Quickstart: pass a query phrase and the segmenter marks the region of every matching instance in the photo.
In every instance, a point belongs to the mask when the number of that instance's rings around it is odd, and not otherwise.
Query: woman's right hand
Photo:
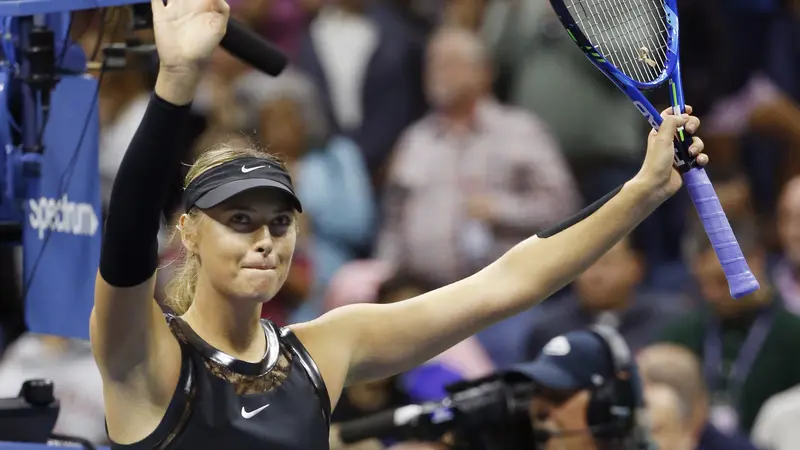
[[[211,56],[226,32],[230,9],[225,0],[168,0],[166,6],[163,0],[152,0],[154,34],[161,66],[161,71],[175,74],[196,73]]]
[[[655,195],[654,199],[660,203],[676,193],[682,185],[682,176],[674,166],[674,141],[678,128],[683,127],[691,134],[696,134],[701,121],[695,116],[691,116],[692,106],[686,105],[686,113],[679,116],[675,115],[672,108],[668,108],[661,113],[663,121],[659,130],[653,130],[649,133],[647,151],[641,170],[634,179],[642,181],[646,191]],[[704,144],[700,138],[694,136],[688,152],[696,158],[697,164],[702,167],[708,163],[708,156],[703,154]]]

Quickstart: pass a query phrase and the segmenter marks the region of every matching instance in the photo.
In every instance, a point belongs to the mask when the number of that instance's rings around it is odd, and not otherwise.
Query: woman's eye
[[[246,214],[240,213],[238,213],[231,216],[230,221],[235,224],[246,224],[250,223],[250,218]]]
[[[286,215],[282,215],[277,217],[272,221],[272,225],[277,226],[287,226],[291,224],[292,219],[290,216]]]

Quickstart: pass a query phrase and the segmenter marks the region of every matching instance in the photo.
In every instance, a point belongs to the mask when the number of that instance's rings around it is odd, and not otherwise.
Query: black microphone
[[[271,76],[278,76],[284,69],[288,62],[287,56],[278,48],[251,30],[244,24],[230,17],[227,26],[227,31],[220,44],[225,49],[232,55],[255,68]]]
[[[232,55],[260,71],[272,76],[278,76],[285,68],[288,63],[288,58],[280,49],[251,30],[244,24],[233,18],[229,18],[226,33],[219,44]],[[148,3],[139,5],[134,11],[139,18],[134,21],[143,23],[147,20],[140,17],[149,16],[149,23],[152,24],[152,6]],[[149,15],[144,12],[149,10]]]

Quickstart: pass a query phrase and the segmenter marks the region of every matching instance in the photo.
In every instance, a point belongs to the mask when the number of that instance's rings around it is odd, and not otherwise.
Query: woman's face
[[[199,223],[190,249],[200,258],[200,277],[206,279],[198,281],[198,287],[209,284],[213,289],[226,297],[261,303],[268,301],[277,293],[287,277],[296,243],[295,214],[286,195],[280,191],[268,188],[260,188],[246,191],[213,208],[204,211],[205,215]]]

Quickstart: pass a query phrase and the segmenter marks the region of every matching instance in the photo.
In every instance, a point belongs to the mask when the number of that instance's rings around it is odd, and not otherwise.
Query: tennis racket
[[[676,0],[549,0],[570,37],[586,55],[590,61],[627,95],[653,128],[658,130],[662,121],[661,115],[641,92],[658,87],[667,82],[674,114],[685,113],[685,107],[681,81],[678,38],[679,34]],[[675,167],[683,173],[684,182],[726,276],[732,297],[739,298],[759,289],[759,283],[751,272],[711,183],[704,169],[698,166],[688,150],[693,138],[681,128],[675,139]]]

